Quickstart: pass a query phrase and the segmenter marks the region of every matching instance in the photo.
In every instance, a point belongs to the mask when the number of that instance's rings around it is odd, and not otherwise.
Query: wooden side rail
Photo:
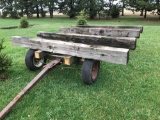
[[[39,37],[52,40],[59,40],[67,42],[81,43],[91,45],[99,45],[108,46],[112,47],[125,48],[133,50],[135,50],[136,46],[136,38],[126,37],[108,37],[104,36],[90,35],[78,34],[70,33],[64,34],[66,33],[60,33],[44,32],[38,32],[37,35]]]
[[[121,29],[123,28],[119,29],[103,28],[93,28],[77,27],[73,27],[71,28],[62,28],[58,31],[61,33],[73,33],[78,34],[93,35],[105,36],[112,37],[132,37],[139,38],[140,36],[140,29]]]
[[[84,25],[82,26],[71,26],[74,27],[89,28],[100,28],[113,29],[129,29],[140,30],[141,34],[143,31],[143,26],[92,26]]]
[[[37,49],[48,52],[53,53],[64,54],[74,56],[91,59],[99,60],[103,61],[108,62],[125,65],[128,63],[129,59],[129,49],[119,48],[108,47],[102,46],[92,45],[88,45],[80,43],[66,42],[58,40],[49,40],[41,38],[34,39],[30,38],[23,37],[17,36],[13,36],[12,39],[12,44],[16,46],[19,46],[33,49]]]

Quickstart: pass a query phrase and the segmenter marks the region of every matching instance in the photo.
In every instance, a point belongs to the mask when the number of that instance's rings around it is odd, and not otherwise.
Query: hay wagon
[[[74,64],[72,63],[78,64],[82,64],[82,79],[85,84],[91,84],[95,82],[97,78],[100,67],[100,61],[115,63],[116,64],[127,65],[129,58],[129,50],[135,50],[136,46],[137,38],[139,38],[143,30],[143,26],[73,26],[69,28],[61,28],[58,33],[46,32],[37,32],[37,38],[31,38],[16,36],[12,36],[12,41],[13,45],[18,46],[29,48],[29,50],[26,55],[25,60],[26,65],[28,69],[33,70],[37,70],[43,66],[47,59],[61,58],[61,62],[67,65]]]
[[[82,64],[82,79],[84,83],[90,85],[96,81],[100,67],[100,61],[109,62],[117,64],[126,65],[129,61],[129,50],[136,50],[136,42],[143,30],[143,26],[72,26],[74,27],[60,29],[59,33],[45,32],[37,32],[37,38],[30,38],[18,36],[12,36],[12,45],[19,46],[29,48],[25,58],[25,61],[27,68],[34,71],[43,67],[47,59],[53,60],[47,64],[41,72],[19,93],[16,96],[0,113],[0,120],[4,118],[7,113],[12,109],[25,94],[50,70],[54,68],[54,67],[63,63],[67,65],[76,64]]]

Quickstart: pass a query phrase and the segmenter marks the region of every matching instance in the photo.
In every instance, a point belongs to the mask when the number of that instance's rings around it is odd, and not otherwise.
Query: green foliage
[[[23,28],[28,28],[29,26],[29,21],[28,23],[27,18],[23,17],[22,17],[20,21],[20,26],[18,27]]]
[[[16,11],[12,11],[10,14],[11,18],[13,18],[18,19],[19,17]]]
[[[23,17],[23,12],[19,12],[18,15],[21,17]]]
[[[99,4],[97,0],[89,0],[88,2],[88,6],[87,4],[86,9],[88,9],[89,18],[92,19],[94,19],[96,17],[98,9],[98,7],[100,3]]]
[[[58,8],[57,8],[59,12],[67,15],[71,18],[73,18],[77,16],[77,12],[78,14],[80,10],[79,11],[79,6],[83,5],[81,3],[81,1],[84,2],[82,1],[84,0],[79,1],[81,0],[65,0],[65,1],[58,2]]]
[[[82,11],[81,11],[79,16],[77,16],[78,20],[77,18],[77,25],[86,25],[87,23],[87,16],[84,11],[83,9]]]
[[[40,13],[42,17],[46,17],[46,12],[44,11]]]
[[[0,39],[0,79],[8,78],[7,77],[7,72],[8,68],[12,65],[12,60],[7,54],[3,53],[2,54],[2,50],[6,47],[3,46],[4,40],[3,38],[1,41]]]
[[[115,5],[113,5],[111,9],[110,16],[113,18],[118,18],[120,14],[120,9]]]
[[[3,11],[2,14],[1,18],[2,16],[2,18],[6,18],[8,14],[8,12],[7,11]]]
[[[141,21],[142,17],[138,16],[124,16],[123,18],[119,18],[121,22],[117,22],[117,20],[88,20],[88,24],[102,26],[110,25],[135,26],[140,25],[144,26],[144,30],[137,42],[137,49],[129,52],[130,56],[130,60],[127,66],[118,65],[109,63],[101,62],[101,66],[100,73],[97,80],[94,85],[90,86],[84,85],[81,80],[80,70],[66,69],[62,69],[58,67],[44,76],[42,80],[23,98],[5,118],[7,120],[56,120],[133,120],[131,119],[140,120],[159,120],[160,112],[160,107],[158,107],[160,103],[160,96],[159,92],[160,86],[160,73],[159,75],[160,67],[160,57],[159,53],[160,49],[159,36],[160,26],[159,22],[149,21]],[[0,29],[1,37],[6,36],[5,42],[6,49],[3,49],[12,56],[14,63],[10,69],[10,80],[5,82],[0,81],[0,109],[2,110],[14,96],[17,93],[33,79],[40,71],[31,72],[25,67],[24,58],[27,50],[24,48],[11,46],[10,37],[16,35],[30,37],[35,37],[35,33],[43,28],[44,31],[58,32],[60,27],[66,28],[74,25],[76,21],[75,19],[71,20],[64,16],[56,16],[55,19],[50,20],[45,18],[41,19],[30,19],[30,22],[40,24],[30,29],[14,29],[4,30]],[[0,19],[0,27],[17,25],[20,21],[12,19]],[[149,20],[156,20],[158,16],[154,16]],[[80,66],[71,66],[74,67],[82,67]]]

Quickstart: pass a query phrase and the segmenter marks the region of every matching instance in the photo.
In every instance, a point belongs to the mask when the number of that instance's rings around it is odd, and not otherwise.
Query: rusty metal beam
[[[32,87],[33,89],[34,84],[35,86],[37,82],[53,68],[61,62],[61,60],[62,59],[58,58],[52,61],[44,67],[44,68],[31,82],[19,93],[18,94],[4,109],[0,112],[0,120],[2,120],[5,116],[18,102]]]

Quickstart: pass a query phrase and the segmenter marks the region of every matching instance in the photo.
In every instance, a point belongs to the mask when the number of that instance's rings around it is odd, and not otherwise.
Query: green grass
[[[87,86],[82,83],[80,73],[81,71],[77,70],[56,68],[45,76],[11,111],[5,118],[7,120],[63,120],[105,120],[156,120],[160,120],[160,61],[160,22],[144,21],[140,18],[127,17],[111,20],[89,20],[88,25],[144,25],[144,31],[137,43],[137,49],[130,52],[130,59],[129,64],[125,66],[102,62],[99,76],[97,82],[91,86]],[[34,26],[26,29],[0,30],[0,38],[5,38],[6,42],[5,43],[6,48],[5,51],[13,58],[13,65],[9,71],[10,75],[7,81],[0,81],[0,110],[2,110],[27,84],[31,80],[37,75],[39,71],[33,72],[29,71],[25,66],[24,60],[27,49],[19,47],[12,47],[10,37],[13,36],[17,36],[36,37],[36,31],[49,31],[56,32],[63,27],[69,27],[76,24],[76,19],[71,20],[65,17],[57,17],[53,19],[45,18],[47,19],[29,19],[29,24],[38,24]],[[20,20],[8,19],[0,19],[0,27],[3,27],[19,25]]]

